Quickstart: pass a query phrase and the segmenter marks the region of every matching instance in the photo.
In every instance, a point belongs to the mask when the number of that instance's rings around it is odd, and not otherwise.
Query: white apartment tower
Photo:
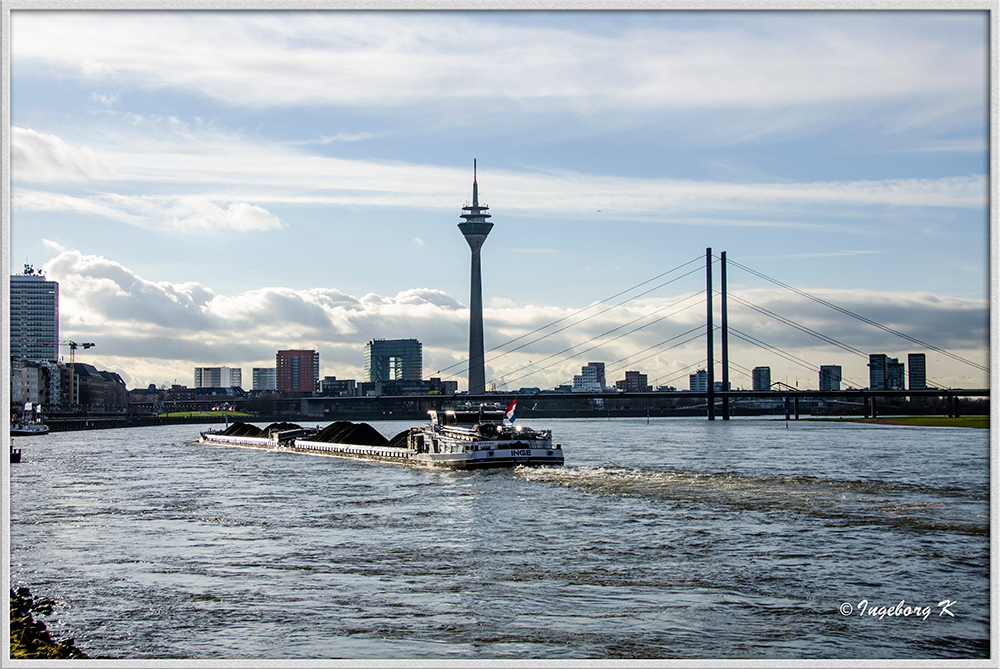
[[[572,392],[605,392],[607,389],[605,375],[605,363],[601,362],[591,362],[581,368],[581,375],[575,375],[573,379]]]
[[[220,367],[196,367],[194,371],[194,388],[219,388],[242,387],[242,369],[238,368]]]

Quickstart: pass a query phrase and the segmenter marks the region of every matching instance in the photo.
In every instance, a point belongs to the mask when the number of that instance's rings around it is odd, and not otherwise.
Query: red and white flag
[[[512,424],[515,420],[515,412],[516,404],[517,400],[515,398],[505,410],[505,416]]]

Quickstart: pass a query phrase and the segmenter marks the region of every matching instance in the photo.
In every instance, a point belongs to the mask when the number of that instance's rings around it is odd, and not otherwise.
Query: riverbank
[[[851,417],[812,417],[807,420],[830,421],[841,421],[885,425],[919,426],[938,427],[958,427],[984,429],[989,429],[989,416],[969,416],[953,417],[928,415],[930,416],[900,416],[869,418]]]
[[[65,659],[88,658],[86,654],[75,646],[73,639],[53,640],[44,622],[34,620],[33,613],[47,615],[52,613],[53,603],[45,598],[33,597],[28,588],[23,587],[10,590],[10,658],[15,659]]]

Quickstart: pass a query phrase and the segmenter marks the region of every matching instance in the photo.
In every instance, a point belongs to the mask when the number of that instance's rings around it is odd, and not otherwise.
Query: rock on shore
[[[73,639],[53,640],[44,623],[33,619],[33,613],[47,615],[52,612],[53,603],[49,599],[32,597],[28,588],[10,589],[10,658],[15,659],[68,659],[89,657],[75,646]]]

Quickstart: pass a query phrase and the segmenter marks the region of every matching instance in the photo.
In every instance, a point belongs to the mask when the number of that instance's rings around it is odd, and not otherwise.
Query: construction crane
[[[71,349],[70,360],[71,364],[75,363],[75,350],[80,347],[88,349],[97,345],[93,342],[83,343],[79,343],[69,340],[63,340],[55,341],[49,340],[15,339],[11,339],[12,347],[15,342],[20,343],[27,342],[33,344],[47,346],[54,344],[61,346],[67,346]]]
[[[71,351],[70,358],[70,365],[75,364],[75,352],[78,347],[81,347],[85,349],[88,349],[96,345],[93,343],[79,343],[72,341],[67,341],[65,342],[60,342],[61,344],[68,345]]]

